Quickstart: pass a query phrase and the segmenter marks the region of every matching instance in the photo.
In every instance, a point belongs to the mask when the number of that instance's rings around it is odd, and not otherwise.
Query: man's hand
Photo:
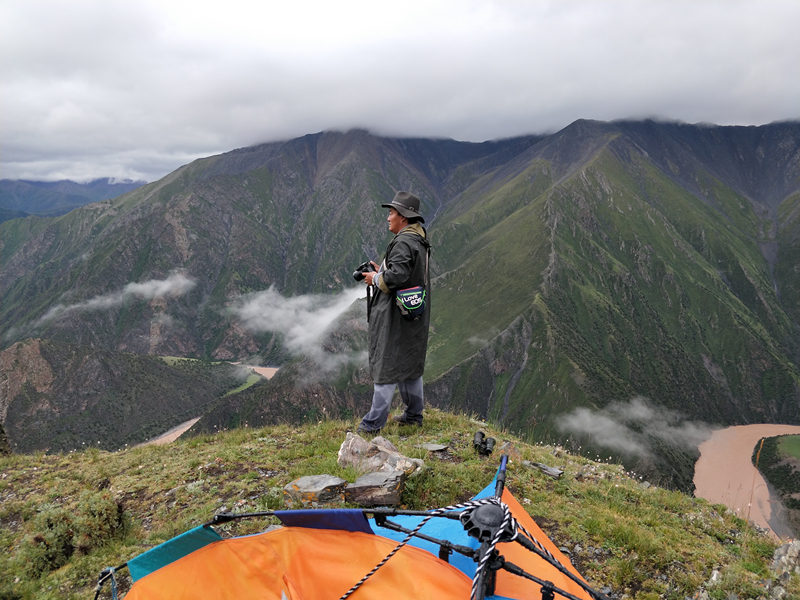
[[[374,270],[369,272],[365,273],[364,281],[366,285],[373,285],[373,281],[376,275],[379,268],[379,265],[373,261],[369,261]]]

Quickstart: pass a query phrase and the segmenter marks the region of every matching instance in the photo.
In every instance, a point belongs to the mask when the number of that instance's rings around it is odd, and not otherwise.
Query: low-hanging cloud
[[[341,367],[345,363],[364,360],[364,352],[331,354],[324,349],[323,344],[333,324],[352,306],[353,302],[364,295],[364,288],[349,288],[332,295],[313,294],[291,297],[285,297],[272,286],[269,289],[240,297],[230,305],[229,310],[242,324],[248,330],[255,333],[272,332],[282,335],[285,348],[295,356],[304,356],[310,358],[324,371],[331,371]]]
[[[695,449],[710,436],[713,427],[703,422],[688,420],[679,412],[655,405],[642,397],[635,397],[626,402],[614,402],[601,409],[578,408],[564,415],[558,420],[557,425],[561,431],[588,437],[594,445],[603,447],[626,455],[647,458],[652,457],[650,440],[655,439],[686,449]]]
[[[94,297],[85,301],[68,305],[60,304],[53,307],[39,319],[36,325],[40,325],[57,320],[67,314],[76,312],[97,311],[105,310],[119,306],[131,299],[138,299],[147,301],[165,297],[177,297],[185,294],[195,287],[197,281],[180,272],[174,272],[165,279],[161,280],[154,279],[143,282],[133,282],[126,285],[120,290]]]

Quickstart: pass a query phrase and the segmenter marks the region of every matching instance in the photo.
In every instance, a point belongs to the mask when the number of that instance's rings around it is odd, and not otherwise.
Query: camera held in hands
[[[353,277],[356,281],[360,281],[364,279],[365,273],[370,272],[374,272],[375,270],[370,261],[366,261],[357,267],[353,273]]]

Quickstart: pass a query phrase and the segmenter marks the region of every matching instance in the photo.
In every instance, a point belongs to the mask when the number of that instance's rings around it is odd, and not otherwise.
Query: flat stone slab
[[[564,471],[558,468],[549,466],[542,463],[523,460],[522,464],[526,466],[536,468],[545,474],[557,479],[563,475]]]
[[[428,443],[424,443],[417,446],[431,452],[440,452],[444,451],[448,449],[448,445],[440,444]]]
[[[343,498],[344,490],[347,485],[347,481],[338,477],[326,474],[318,475],[303,476],[287,484],[284,488],[284,493],[288,500],[305,505],[335,501]]]
[[[353,483],[346,486],[344,494],[347,502],[364,506],[399,505],[407,474],[402,471],[384,472],[372,472],[361,476]]]

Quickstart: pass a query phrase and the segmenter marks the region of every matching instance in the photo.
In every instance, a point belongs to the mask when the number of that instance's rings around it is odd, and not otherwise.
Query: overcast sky
[[[196,158],[262,142],[288,139],[324,130],[362,127],[380,135],[442,137],[473,141],[555,131],[580,118],[607,120],[650,117],[728,125],[761,124],[800,117],[800,0],[544,0],[480,2],[465,0],[349,1],[269,0],[0,0],[0,178],[84,180],[107,176],[153,181]]]

